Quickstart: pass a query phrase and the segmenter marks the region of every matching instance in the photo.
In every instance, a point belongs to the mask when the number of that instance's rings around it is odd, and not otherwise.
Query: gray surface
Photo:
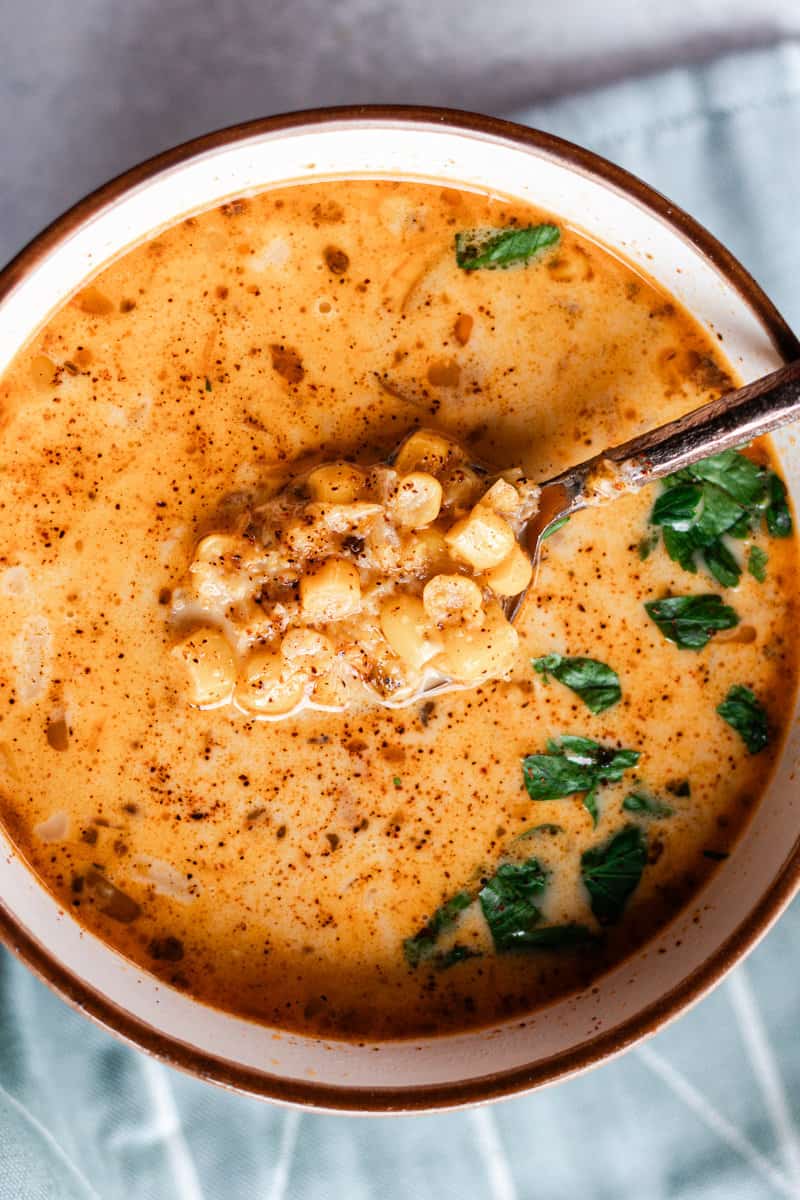
[[[526,0],[313,0],[0,0],[0,263],[6,260],[49,220],[102,181],[161,149],[216,127],[277,112],[335,103],[420,102],[506,113],[541,99],[679,61],[698,61],[726,49],[772,42],[781,34],[800,33],[800,4],[793,0],[560,0],[558,4]]]

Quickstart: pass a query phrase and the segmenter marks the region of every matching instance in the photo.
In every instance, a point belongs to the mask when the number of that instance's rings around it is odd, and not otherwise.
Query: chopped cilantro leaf
[[[412,937],[405,939],[403,944],[405,956],[409,965],[413,967],[434,954],[436,942],[440,934],[454,925],[460,915],[472,902],[472,897],[467,891],[462,891],[443,903],[434,913],[424,928]]]
[[[724,541],[720,538],[704,548],[703,554],[706,566],[717,581],[724,587],[735,587],[738,583],[741,576],[741,568],[737,560],[728,548]]]
[[[760,511],[753,510],[744,512],[742,517],[737,520],[726,532],[726,536],[730,538],[742,539],[748,537],[751,533],[754,526],[758,523],[757,519],[760,515]]]
[[[511,949],[518,950],[556,950],[567,949],[593,941],[595,937],[588,928],[578,923],[567,923],[562,925],[546,926],[539,926],[528,931],[525,936],[524,943],[516,943]]]
[[[569,513],[552,521],[544,530],[540,536],[540,541],[548,538],[568,523],[571,518]]]
[[[533,660],[534,669],[546,680],[550,675],[577,694],[594,714],[599,714],[618,702],[622,694],[618,676],[612,668],[596,659],[585,657],[565,657],[558,654],[551,654]]]
[[[643,792],[634,792],[628,794],[623,801],[622,807],[625,811],[636,813],[655,818],[667,817],[673,814],[673,809],[660,803]]]
[[[445,970],[461,962],[472,958],[481,957],[480,951],[471,948],[459,943],[455,943],[451,948],[446,951],[440,952],[434,955],[433,960],[434,967],[438,970]]]
[[[791,535],[793,528],[792,514],[788,504],[786,488],[782,479],[770,470],[767,481],[768,503],[766,510],[766,520],[768,531],[772,537],[787,537]]]
[[[696,547],[703,549],[709,546],[717,539],[743,518],[745,511],[727,492],[713,484],[706,484],[703,489],[703,502],[699,515],[688,531]]]
[[[524,783],[532,800],[550,800],[563,798],[576,793],[585,793],[584,804],[596,825],[597,821],[596,792],[601,783],[620,781],[625,770],[637,764],[640,756],[638,751],[605,747],[591,739],[567,735],[556,741],[548,740],[546,753],[526,756],[522,762]]]
[[[741,566],[722,537],[741,539],[749,536],[764,518],[770,536],[785,537],[792,533],[792,517],[783,481],[775,472],[755,462],[737,450],[729,450],[703,460],[665,479],[651,514],[651,523],[661,529],[665,548],[669,556],[686,570],[696,573],[698,559],[723,586],[735,586],[741,577]]]
[[[595,783],[595,773],[593,765],[579,762],[575,762],[556,752],[551,753],[527,755],[523,760],[523,770],[525,787],[533,800],[552,800],[589,790]]]
[[[747,563],[748,571],[758,582],[763,583],[766,579],[766,569],[769,555],[760,547],[753,544],[750,548]]]
[[[689,532],[680,532],[665,526],[662,531],[664,546],[670,558],[678,563],[686,570],[693,574],[697,573],[696,554],[696,547]]]
[[[766,711],[751,689],[743,685],[735,685],[728,691],[727,695],[717,708],[718,714],[735,730],[740,734],[749,752],[754,755],[764,749],[769,741],[769,729]]]
[[[563,827],[554,823],[541,823],[533,827],[522,832],[513,839],[515,842],[528,839],[539,834],[546,834],[554,836],[560,833],[564,832]]]
[[[548,874],[534,857],[521,864],[507,863],[501,864],[492,878],[487,881],[479,893],[480,904],[491,933],[496,950],[505,951],[526,948],[526,942],[532,929],[541,920],[541,912],[535,902],[544,891]]]
[[[700,650],[706,645],[716,631],[733,628],[739,624],[739,617],[733,609],[723,603],[720,596],[712,593],[708,594],[667,597],[661,600],[646,602],[644,608],[667,640],[674,642],[678,647]]]
[[[596,784],[583,796],[583,806],[589,814],[592,820],[592,826],[596,828],[599,818],[599,810],[597,802],[597,786]]]
[[[581,857],[581,873],[583,882],[589,894],[592,912],[601,924],[612,924],[619,920],[630,896],[639,884],[647,859],[647,845],[645,835],[637,826],[629,825],[600,846],[585,851]]]
[[[703,502],[703,488],[692,484],[679,484],[662,492],[655,502],[650,519],[652,524],[659,526],[666,526],[679,532],[687,532],[698,516]]]
[[[458,232],[455,238],[456,263],[461,269],[469,271],[484,268],[495,269],[526,262],[539,251],[557,244],[560,238],[560,229],[553,224],[545,223],[523,227],[512,226],[504,229],[482,229]]]
[[[693,478],[709,482],[724,490],[743,507],[748,508],[763,503],[765,489],[763,468],[737,450],[727,450],[698,462],[688,469]]]
[[[638,554],[641,561],[645,561],[650,555],[657,545],[658,537],[657,533],[651,532],[644,536],[639,542],[637,548]]]

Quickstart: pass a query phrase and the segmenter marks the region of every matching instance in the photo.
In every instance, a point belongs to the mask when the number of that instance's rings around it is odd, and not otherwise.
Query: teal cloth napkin
[[[300,1113],[223,1092],[173,1071],[121,1044],[71,1011],[7,954],[0,954],[0,1200],[414,1200],[756,1200],[800,1196],[800,989],[795,955],[800,955],[800,906],[796,903],[751,956],[713,994],[656,1038],[596,1071],[540,1093],[471,1111],[414,1118],[359,1119]],[[724,240],[760,280],[790,322],[800,327],[800,161],[800,46],[793,44],[637,80],[528,110],[518,118],[594,148],[661,188]]]

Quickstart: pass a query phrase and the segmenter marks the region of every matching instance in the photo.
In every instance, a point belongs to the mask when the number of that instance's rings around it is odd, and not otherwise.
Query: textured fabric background
[[[762,1200],[800,1196],[800,1052],[797,956],[800,952],[800,907],[795,903],[756,951],[714,993],[667,1030],[623,1058],[559,1087],[478,1110],[427,1117],[359,1120],[298,1113],[228,1094],[171,1071],[120,1044],[73,1013],[6,954],[0,954],[0,1200],[412,1200]],[[643,79],[528,110],[525,119],[595,148],[648,179],[694,213],[731,246],[771,293],[790,321],[800,326],[800,228],[800,46],[787,44]],[[8,214],[16,232],[32,232],[13,205]]]
[[[256,116],[329,104],[384,102],[441,104],[502,114],[548,97],[644,73],[664,65],[708,59],[727,51],[800,35],[799,0],[607,0],[493,0],[233,0],[0,0],[0,263],[80,196],[139,160],[191,137]]]

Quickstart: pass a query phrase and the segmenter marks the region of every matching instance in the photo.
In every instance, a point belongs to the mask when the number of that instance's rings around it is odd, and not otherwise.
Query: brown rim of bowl
[[[120,1008],[51,958],[46,948],[33,938],[4,906],[0,905],[0,938],[30,969],[74,1007],[111,1032],[174,1067],[225,1087],[276,1101],[331,1111],[368,1114],[422,1111],[461,1106],[520,1093],[570,1076],[618,1053],[657,1030],[703,996],[763,935],[800,887],[800,837],[768,890],[737,930],[679,985],[620,1026],[542,1062],[457,1083],[421,1087],[366,1089],[292,1081],[221,1060],[162,1034]],[[89,218],[130,190],[159,173],[192,158],[247,139],[315,125],[385,123],[439,127],[506,144],[560,161],[633,199],[693,245],[737,291],[764,326],[785,362],[800,356],[800,343],[772,302],[738,260],[700,224],[658,192],[623,169],[585,149],[553,135],[495,118],[454,110],[408,106],[351,106],[291,113],[232,126],[182,144],[140,164],[92,192],[43,231],[0,272],[0,302],[42,258]]]

